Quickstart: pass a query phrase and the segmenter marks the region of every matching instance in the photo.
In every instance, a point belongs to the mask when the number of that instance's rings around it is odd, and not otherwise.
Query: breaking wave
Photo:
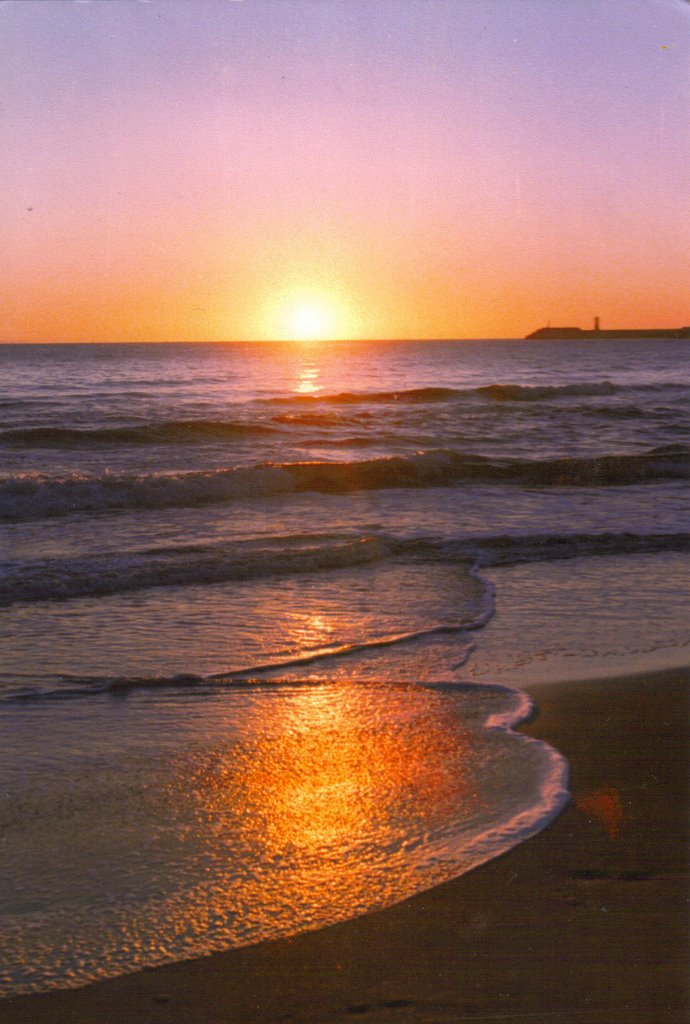
[[[6,562],[0,576],[0,607],[16,603],[103,596],[166,586],[194,586],[346,568],[393,558],[424,562],[471,564],[474,569],[536,561],[552,561],[587,556],[690,551],[690,532],[639,534],[624,533],[503,535],[472,538],[439,539],[434,537],[400,538],[384,535],[370,535],[348,538],[317,534],[268,538],[253,542],[220,542],[215,544],[134,550],[126,553],[105,553],[78,557]]]
[[[274,405],[312,405],[318,403],[328,403],[345,405],[363,403],[401,402],[420,403],[444,401],[454,398],[460,395],[470,394],[476,389],[460,389],[444,387],[423,387],[396,391],[364,392],[344,392],[327,395],[296,394],[283,397],[275,397],[259,400],[263,403]]]
[[[295,406],[375,404],[386,403],[414,403],[419,404],[445,402],[466,398],[479,398],[492,401],[524,402],[549,400],[561,397],[586,397],[609,396],[623,392],[677,390],[678,385],[658,383],[627,385],[604,380],[558,385],[527,385],[512,383],[496,383],[469,388],[429,387],[371,392],[346,392],[319,395],[299,394],[261,399],[260,404]]]
[[[674,443],[638,454],[608,455],[594,457],[542,459],[491,458],[455,450],[435,449],[404,456],[394,456],[343,462],[266,463],[250,467],[225,468],[216,470],[142,474],[71,475],[53,478],[30,472],[7,477],[0,483],[0,518],[11,521],[68,515],[75,512],[146,508],[173,508],[225,502],[234,499],[300,492],[340,493],[395,488],[417,488],[461,485],[465,483],[489,483],[538,487],[596,487],[626,485],[663,480],[690,478],[689,446]]]

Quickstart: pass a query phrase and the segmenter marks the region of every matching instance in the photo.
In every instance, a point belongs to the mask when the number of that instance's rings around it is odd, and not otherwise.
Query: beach
[[[533,1024],[690,1024],[688,884],[690,672],[690,313],[687,292],[687,6],[667,0],[481,2],[477,0],[35,3],[2,4],[6,186],[1,220],[11,259],[0,279],[0,921],[0,1024]]]
[[[314,932],[136,973],[77,989],[15,998],[0,1004],[0,1019],[7,1024],[70,1023],[129,1024],[308,1021],[425,1022],[475,1021],[682,1024],[688,1013],[688,777],[689,671],[682,669],[627,677],[533,687],[538,713],[524,731],[553,745],[569,759],[572,802],[550,827],[510,852],[457,879],[378,912]]]
[[[686,342],[526,342],[345,342],[326,345],[1,345],[0,356],[13,396],[0,424],[0,583],[0,822],[0,963],[0,1020],[65,1021],[493,1020],[676,1021],[684,1017],[686,800],[687,750],[675,734],[688,724],[684,697],[664,670],[688,664],[688,478]],[[573,800],[564,813],[566,771],[570,767]],[[531,719],[526,693],[540,708]]]

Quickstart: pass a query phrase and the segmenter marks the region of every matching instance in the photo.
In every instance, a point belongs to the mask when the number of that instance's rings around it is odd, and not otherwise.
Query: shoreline
[[[497,858],[459,877],[387,908],[319,930],[97,982],[82,988],[9,998],[0,1002],[0,1023],[132,1024],[307,1021],[420,1022],[483,1021],[594,1024],[680,1024],[687,1019],[690,1000],[687,972],[690,932],[687,908],[688,891],[690,668],[603,679],[520,687],[534,698],[538,713],[518,729],[555,747],[570,763],[572,803],[545,830]]]

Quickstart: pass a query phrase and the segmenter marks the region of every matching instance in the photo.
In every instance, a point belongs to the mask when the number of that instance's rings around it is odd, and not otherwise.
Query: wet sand
[[[526,1024],[685,1024],[690,1018],[690,920],[688,912],[690,670],[677,670],[628,678],[532,688],[540,713],[524,730],[555,745],[570,761],[573,801],[551,827],[507,854],[458,879],[385,910],[315,932],[122,977],[76,990],[17,998],[0,1003],[0,1021],[10,1024],[160,1024],[330,1022],[373,1024],[475,1022]]]

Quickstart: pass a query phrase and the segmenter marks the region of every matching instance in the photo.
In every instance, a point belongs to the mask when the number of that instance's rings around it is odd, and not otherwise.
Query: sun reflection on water
[[[321,375],[321,369],[316,362],[306,362],[298,369],[297,380],[293,389],[296,394],[303,395],[315,395],[322,391],[322,385],[319,384],[319,379]]]
[[[509,691],[488,686],[450,694],[409,684],[364,685],[344,682],[309,686],[285,683],[279,687],[235,688],[190,706],[182,694],[157,704],[158,723],[173,747],[159,746],[155,758],[127,747],[127,759],[114,761],[110,773],[79,775],[82,792],[67,817],[43,812],[39,793],[34,801],[34,826],[24,820],[8,844],[16,847],[13,863],[29,863],[28,881],[11,887],[18,907],[8,919],[11,936],[8,975],[27,990],[56,978],[73,985],[151,965],[320,927],[397,901],[463,872],[494,852],[481,846],[494,829],[501,828],[532,803],[544,773],[544,751],[511,733],[482,727],[488,716],[515,707]],[[147,710],[147,697],[132,702],[133,715]]]
[[[339,621],[335,616],[331,617],[327,614],[315,614],[294,612],[289,617],[287,632],[289,641],[299,650],[305,652],[315,649],[325,648],[337,640]]]
[[[413,848],[450,823],[472,814],[478,799],[470,780],[474,741],[471,733],[462,727],[451,703],[413,687],[405,688],[409,704],[406,718],[381,728],[379,712],[357,694],[358,687],[342,685],[295,692],[292,701],[271,701],[275,718],[254,742],[235,745],[230,752],[220,751],[196,773],[186,793],[195,803],[199,838],[213,847],[214,859],[227,857],[226,883],[215,886],[216,914],[235,917],[250,909],[253,925],[263,930],[281,922],[335,920],[372,905],[389,902],[417,889],[420,867]]]

